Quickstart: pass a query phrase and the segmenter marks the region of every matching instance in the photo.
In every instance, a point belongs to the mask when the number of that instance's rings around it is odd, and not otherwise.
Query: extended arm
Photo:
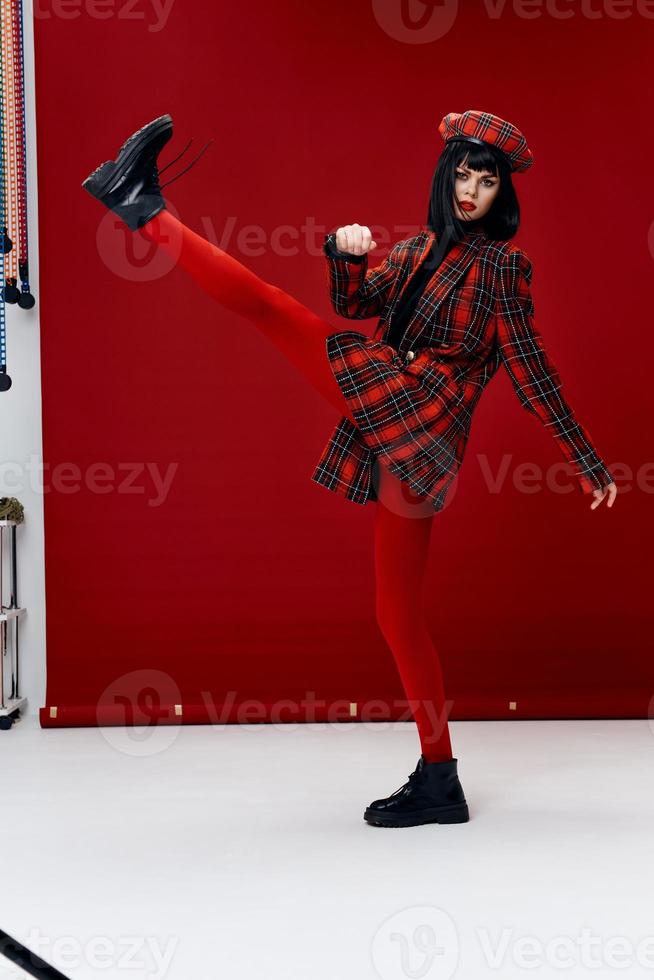
[[[506,254],[499,270],[496,314],[499,352],[520,401],[524,408],[536,415],[549,430],[566,460],[574,466],[575,474],[582,492],[601,490],[613,482],[613,477],[595,450],[589,433],[575,418],[571,407],[564,397],[559,373],[544,348],[542,338],[534,323],[534,308],[530,288],[532,273],[532,263],[523,251],[515,248]]]
[[[336,313],[349,319],[364,319],[380,315],[384,308],[391,288],[398,272],[396,262],[402,243],[396,244],[389,252],[385,260],[373,269],[368,269],[368,252],[358,255],[342,252],[335,247],[335,234],[331,233],[325,237],[323,251],[327,259],[326,273],[331,303]]]

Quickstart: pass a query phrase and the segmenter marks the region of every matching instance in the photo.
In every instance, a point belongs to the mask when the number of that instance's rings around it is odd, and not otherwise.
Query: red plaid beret
[[[503,152],[514,172],[527,170],[533,164],[533,156],[522,133],[512,124],[490,113],[474,110],[468,110],[462,113],[448,113],[441,121],[438,130],[446,143],[452,140],[461,140],[490,145]]]

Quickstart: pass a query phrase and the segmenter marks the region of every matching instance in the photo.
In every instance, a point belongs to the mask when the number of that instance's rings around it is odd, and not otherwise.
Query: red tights
[[[423,604],[423,586],[433,514],[421,517],[403,515],[384,505],[385,491],[397,493],[397,479],[379,465],[378,499],[375,520],[376,613],[379,626],[393,654],[418,729],[422,752],[429,763],[452,758],[440,661],[426,628]],[[163,210],[140,229],[142,234],[169,252],[194,280],[222,305],[250,320],[339,412],[354,421],[349,407],[332,373],[326,353],[325,338],[337,330],[283,290],[262,280],[233,257],[188,228],[167,210]]]

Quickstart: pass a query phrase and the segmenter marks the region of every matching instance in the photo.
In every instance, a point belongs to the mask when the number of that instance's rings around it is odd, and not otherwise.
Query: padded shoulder
[[[533,268],[531,260],[529,256],[523,248],[509,241],[509,242],[496,243],[498,247],[498,263],[500,276],[512,279],[517,275],[521,275],[526,281],[529,286],[531,284]]]

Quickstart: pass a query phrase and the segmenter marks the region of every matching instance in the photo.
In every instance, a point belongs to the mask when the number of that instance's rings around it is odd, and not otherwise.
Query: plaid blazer
[[[355,330],[336,331],[325,338],[330,366],[357,423],[344,416],[337,423],[311,475],[311,479],[361,505],[377,498],[376,456],[396,476],[440,510],[462,462],[475,406],[488,382],[503,363],[523,407],[546,424],[565,460],[572,464],[579,491],[585,493],[614,481],[612,475],[593,447],[589,433],[575,417],[562,392],[560,376],[545,349],[535,322],[531,292],[532,264],[525,252],[511,243],[491,240],[482,232],[468,232],[463,242],[456,243],[428,282],[396,349],[385,342],[409,276],[428,255],[434,233],[423,227],[419,234],[394,245],[382,263],[368,270],[368,255],[350,256],[335,249],[333,235],[325,238],[326,273],[331,302],[336,313],[348,319],[380,318],[372,337]]]

